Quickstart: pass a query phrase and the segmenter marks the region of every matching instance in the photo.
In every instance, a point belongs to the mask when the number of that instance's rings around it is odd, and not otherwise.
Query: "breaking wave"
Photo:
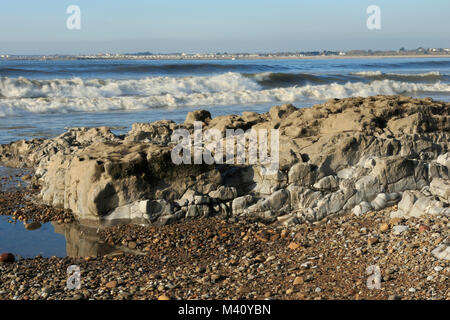
[[[410,73],[412,74],[406,73],[384,73],[380,71],[364,71],[362,72],[358,72],[350,73],[351,75],[368,78],[383,79],[388,79],[395,80],[397,79],[407,81],[414,81],[427,80],[434,81],[443,79],[444,75],[438,71],[434,71],[422,73]]]
[[[269,88],[264,85],[264,81],[284,80],[283,76],[268,73],[249,76],[231,72],[219,75],[176,78],[170,77],[150,77],[142,79],[124,80],[81,79],[79,78],[55,80],[30,80],[26,78],[0,78],[0,116],[4,117],[34,113],[96,112],[118,110],[142,110],[160,107],[175,108],[187,106],[216,106],[269,104],[302,102],[310,99],[317,100],[355,96],[383,95],[431,92],[450,93],[450,84],[440,82],[430,83],[416,83],[386,79],[367,82],[354,82],[317,84],[316,76],[306,75],[311,84]],[[304,77],[297,74],[291,77]]]

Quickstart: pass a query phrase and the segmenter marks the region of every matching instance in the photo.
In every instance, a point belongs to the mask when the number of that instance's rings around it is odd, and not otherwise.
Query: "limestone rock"
[[[23,140],[0,146],[0,162],[4,165],[35,168],[34,183],[41,186],[40,196],[46,204],[71,209],[78,220],[143,219],[153,223],[164,224],[184,218],[196,218],[213,215],[221,216],[251,214],[273,221],[277,217],[288,224],[319,220],[333,213],[350,210],[359,215],[371,210],[379,210],[396,203],[402,197],[394,216],[409,218],[422,215],[449,216],[450,103],[399,96],[376,96],[364,98],[333,99],[310,108],[297,108],[291,105],[275,106],[266,113],[245,112],[241,115],[225,115],[212,118],[208,111],[199,110],[188,113],[185,123],[179,124],[169,120],[135,124],[127,135],[116,136],[107,128],[72,128],[55,138]],[[224,138],[226,129],[239,129],[240,137],[248,138],[248,129],[279,130],[279,161],[275,170],[268,175],[263,164],[249,162],[246,156],[244,163],[185,164],[175,165],[170,156],[175,145],[170,141],[173,131],[181,128],[192,134],[194,121],[200,121],[205,129],[218,129]],[[248,139],[238,144],[247,152],[249,147]],[[149,208],[151,203],[159,208]]]
[[[317,175],[316,168],[309,164],[303,163],[298,163],[290,168],[288,175],[288,179],[289,183],[299,186],[310,186],[314,184],[316,180]]]
[[[237,192],[236,188],[232,187],[230,187],[220,186],[217,190],[211,191],[208,195],[212,198],[214,198],[225,201],[230,200],[231,200],[237,197]]]
[[[203,110],[194,110],[196,111],[189,112],[187,115],[185,122],[185,124],[192,124],[196,121],[204,122],[205,123],[210,120],[211,120],[211,115],[209,111]]]
[[[450,201],[450,180],[446,180],[438,178],[435,178],[431,181],[430,186],[430,192],[435,195],[444,200],[449,201]]]
[[[249,207],[248,211],[252,214],[264,213],[264,216],[270,215],[274,215],[276,216],[280,215],[284,212],[288,212],[290,210],[290,206],[289,191],[285,190],[286,189],[282,189],[275,192],[271,195],[265,199],[263,199],[255,204]]]
[[[323,190],[332,190],[338,188],[339,185],[338,182],[334,176],[326,176],[314,184],[314,188],[316,189]]]
[[[252,205],[254,201],[254,197],[251,194],[235,198],[232,202],[232,211],[233,215],[240,215],[244,213],[246,209]]]

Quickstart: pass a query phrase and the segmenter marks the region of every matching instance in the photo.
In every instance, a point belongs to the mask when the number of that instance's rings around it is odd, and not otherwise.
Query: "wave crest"
[[[332,98],[343,98],[353,96],[390,95],[397,94],[431,92],[450,92],[450,84],[438,82],[434,83],[415,83],[391,80],[375,80],[369,83],[365,82],[349,82],[342,84],[336,83],[316,85],[293,86],[265,89],[256,81],[236,73],[229,73],[218,76],[204,77],[171,78],[159,77],[136,80],[84,80],[76,78],[69,80],[29,80],[24,78],[16,79],[3,78],[0,82],[0,90],[4,96],[0,100],[0,117],[22,115],[30,112],[39,113],[94,112],[117,110],[139,110],[160,107],[176,108],[186,106],[207,106],[248,105],[302,102],[308,100],[324,100]]]

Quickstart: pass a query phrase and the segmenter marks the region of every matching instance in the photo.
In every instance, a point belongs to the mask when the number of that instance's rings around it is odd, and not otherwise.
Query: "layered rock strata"
[[[0,146],[0,162],[9,166],[35,168],[35,183],[42,186],[40,195],[45,203],[70,209],[80,221],[100,221],[133,220],[161,224],[216,215],[227,217],[251,216],[287,225],[320,220],[332,214],[348,211],[361,215],[371,210],[378,210],[398,203],[398,210],[392,214],[397,217],[415,217],[426,214],[438,216],[449,215],[450,184],[449,179],[450,103],[399,96],[376,96],[365,98],[334,99],[310,108],[297,108],[292,105],[274,106],[266,113],[243,112],[241,116],[231,115],[212,118],[208,111],[200,110],[189,113],[184,124],[166,120],[149,123],[136,123],[128,134],[120,136],[114,134],[107,128],[73,128],[53,139],[23,140]],[[193,135],[197,124],[202,124],[203,130],[216,129],[221,135],[225,147],[227,128],[248,139],[249,130],[276,130],[279,134],[279,162],[276,170],[268,175],[263,165],[246,161],[241,164],[224,163],[175,164],[172,157],[174,133],[181,129]],[[243,140],[242,150],[249,151],[250,147],[248,140]]]

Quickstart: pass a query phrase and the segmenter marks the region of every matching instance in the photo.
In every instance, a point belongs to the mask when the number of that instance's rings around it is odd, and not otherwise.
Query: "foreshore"
[[[363,98],[332,99],[323,104],[301,109],[289,105],[275,106],[266,113],[245,112],[241,115],[212,117],[208,111],[200,110],[189,113],[183,124],[162,120],[152,123],[135,123],[128,134],[117,136],[107,128],[72,128],[56,138],[14,142],[0,147],[0,161],[3,165],[34,168],[33,175],[23,179],[31,182],[25,190],[1,192],[1,213],[22,221],[55,221],[62,224],[74,221],[98,227],[99,242],[118,248],[118,252],[101,256],[26,259],[0,264],[0,280],[5,284],[0,290],[0,298],[9,299],[319,299],[450,299],[448,282],[450,273],[449,205],[450,195],[450,103],[399,96],[375,96]],[[174,146],[172,135],[181,131],[192,135],[199,123],[206,129],[215,130],[225,139],[225,130],[276,130],[279,134],[279,161],[277,170],[268,175],[261,163],[174,164],[171,156]],[[65,289],[67,276],[66,269],[71,264],[79,265],[84,276],[80,290]],[[374,289],[367,281],[369,268],[380,270],[380,286]],[[12,273],[21,274],[20,280],[9,277]],[[125,219],[129,224],[113,225]]]
[[[118,253],[101,257],[69,258],[42,258],[26,259],[7,264],[0,264],[0,279],[2,283],[0,299],[47,299],[51,300],[68,299],[131,299],[286,299],[290,300],[351,299],[407,300],[412,299],[450,299],[448,283],[449,279],[449,261],[435,259],[430,253],[448,234],[448,218],[391,219],[389,214],[395,207],[358,217],[350,214],[324,220],[320,223],[284,228],[268,226],[260,223],[242,220],[238,222],[213,218],[177,224],[156,228],[135,226],[111,227],[102,231],[101,236],[103,240],[137,249],[141,254]],[[67,290],[67,268],[71,265],[79,265],[81,272],[81,289]],[[373,265],[379,266],[381,273],[381,289],[370,289],[367,285],[367,268]],[[406,232],[395,234],[400,227],[409,227]],[[18,278],[9,277],[12,274],[21,274]]]

